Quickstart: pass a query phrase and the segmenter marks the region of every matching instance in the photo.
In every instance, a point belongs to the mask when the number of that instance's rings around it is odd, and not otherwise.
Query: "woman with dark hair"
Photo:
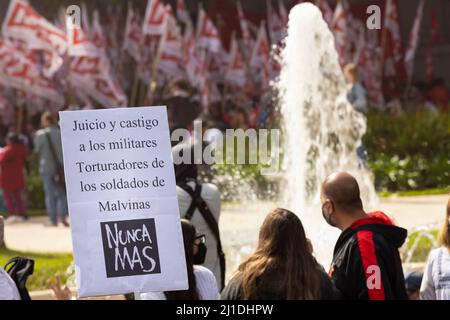
[[[431,252],[425,270],[420,292],[420,300],[450,300],[450,199],[448,200],[446,214],[444,224],[439,234],[439,242],[441,247],[432,251]]]
[[[219,300],[219,294],[215,278],[212,272],[206,268],[200,266],[204,261],[206,253],[205,240],[205,235],[198,235],[193,224],[186,220],[181,220],[185,251],[189,288],[188,290],[182,291],[160,292],[145,293],[140,295],[140,300]]]
[[[312,247],[307,238],[300,219],[290,211],[282,209],[276,209],[267,216],[260,230],[258,247],[254,253],[241,264],[231,281],[222,293],[222,300],[311,300],[320,299],[329,300],[335,298],[335,291],[332,284],[324,270],[316,261],[312,254]]]

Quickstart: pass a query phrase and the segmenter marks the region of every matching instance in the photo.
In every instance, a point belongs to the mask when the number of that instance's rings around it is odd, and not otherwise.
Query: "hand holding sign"
[[[78,288],[80,297],[140,292],[184,290],[188,287],[176,189],[166,109],[162,107],[114,109],[105,110],[61,112],[61,125],[65,168]]]

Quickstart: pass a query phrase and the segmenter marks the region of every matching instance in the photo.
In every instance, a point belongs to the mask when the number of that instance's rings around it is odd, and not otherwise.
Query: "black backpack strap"
[[[181,188],[187,193],[189,194],[192,200],[192,201],[186,213],[184,218],[190,221],[192,218],[194,214],[197,207],[197,205],[195,199],[196,199],[202,196],[201,195],[202,188],[201,184],[196,183],[194,191],[190,186],[186,184],[178,186]]]
[[[197,208],[213,234],[216,240],[217,244],[217,251],[219,258],[221,273],[221,291],[225,286],[225,280],[226,264],[225,255],[223,251],[220,235],[219,227],[218,223],[214,217],[207,204],[201,196],[201,192],[202,188],[200,183],[196,183],[195,191],[188,185],[179,186],[190,195],[192,199],[192,203],[191,204],[186,215],[186,219],[190,219]]]
[[[32,300],[26,288],[26,284],[28,277],[32,275],[34,271],[34,261],[23,257],[17,257],[13,258],[7,262],[4,268],[9,275],[15,283],[16,285],[22,300]]]

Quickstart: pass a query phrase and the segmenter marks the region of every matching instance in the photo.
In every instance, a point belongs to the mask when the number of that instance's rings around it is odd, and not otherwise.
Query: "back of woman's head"
[[[198,296],[196,281],[194,271],[194,246],[196,235],[196,230],[193,224],[189,220],[182,219],[181,222],[184,245],[186,260],[188,279],[189,286],[188,290],[184,291],[174,291],[165,293],[167,300],[199,300],[199,294]]]
[[[267,216],[260,230],[258,247],[255,252],[240,266],[239,270],[243,275],[243,293],[245,299],[259,299],[258,293],[264,292],[279,296],[280,299],[315,299],[319,297],[320,279],[320,274],[315,260],[311,253],[302,223],[294,213],[284,209],[276,209]],[[277,291],[271,293],[271,290]]]
[[[298,248],[303,248],[307,246],[307,240],[303,226],[299,218],[293,213],[287,210],[281,209],[276,209],[267,216],[260,229],[258,249],[272,256],[284,257],[290,255]]]
[[[449,199],[446,210],[446,215],[443,227],[442,228],[439,235],[439,240],[440,244],[450,250],[450,199]]]

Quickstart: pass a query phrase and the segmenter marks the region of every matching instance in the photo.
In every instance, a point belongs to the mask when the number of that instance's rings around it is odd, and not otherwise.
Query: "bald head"
[[[363,207],[360,195],[360,191],[358,183],[356,179],[351,175],[345,172],[339,172],[332,174],[326,178],[322,185],[322,192],[323,196],[332,201],[335,206],[345,211],[349,211],[362,210]]]

